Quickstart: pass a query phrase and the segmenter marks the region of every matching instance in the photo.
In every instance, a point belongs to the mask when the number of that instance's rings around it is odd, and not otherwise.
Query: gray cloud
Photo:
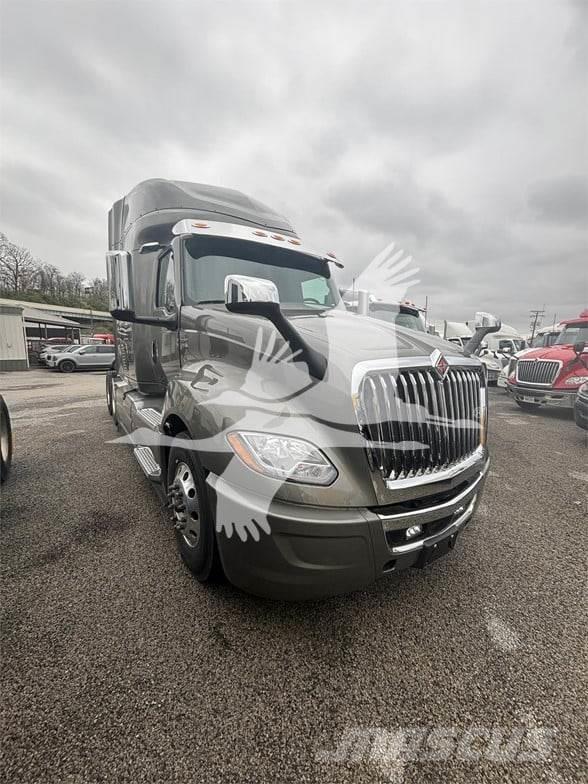
[[[528,308],[543,306],[563,317],[586,305],[581,286],[588,240],[585,227],[587,158],[585,39],[588,19],[583,2],[494,4],[456,0],[366,5],[351,3],[184,2],[77,3],[72,0],[4,0],[0,53],[2,72],[2,188],[0,229],[49,262],[90,275],[103,274],[107,208],[137,182],[154,175],[237,187],[288,215],[311,245],[337,251],[346,261],[345,282],[392,238],[414,256],[421,269],[421,284],[409,293],[422,304],[428,295],[436,318],[463,319],[479,308],[493,309],[507,321],[526,327]]]
[[[588,180],[579,176],[569,176],[546,180],[542,180],[531,184],[528,201],[530,207],[538,219],[555,223],[568,224],[577,224],[584,228],[588,223]]]

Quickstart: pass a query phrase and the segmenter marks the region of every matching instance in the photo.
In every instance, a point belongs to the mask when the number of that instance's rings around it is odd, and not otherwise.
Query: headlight
[[[569,376],[564,382],[567,386],[567,384],[572,385],[580,385],[584,383],[587,379],[587,377],[585,376]]]
[[[322,452],[312,444],[301,439],[254,432],[231,432],[226,437],[234,451],[249,468],[266,476],[273,478],[314,485],[330,485],[337,478],[337,470]]]

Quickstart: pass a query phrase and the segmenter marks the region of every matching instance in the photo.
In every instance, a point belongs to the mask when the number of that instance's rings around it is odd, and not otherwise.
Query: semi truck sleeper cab
[[[426,333],[347,312],[333,278],[333,257],[306,247],[287,220],[238,192],[190,183],[148,179],[114,204],[109,214],[108,275],[116,345],[116,367],[107,377],[107,406],[149,480],[168,503],[180,554],[188,567],[203,583],[222,575],[238,587],[258,595],[282,599],[311,599],[364,588],[377,579],[409,567],[424,567],[453,548],[479,503],[488,467],[486,376],[480,360]],[[498,328],[498,321],[486,315],[485,331]]]

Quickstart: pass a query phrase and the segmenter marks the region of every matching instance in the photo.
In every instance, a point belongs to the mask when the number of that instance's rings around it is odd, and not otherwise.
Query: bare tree
[[[3,288],[14,293],[22,292],[33,287],[39,271],[39,267],[29,250],[10,242],[4,234],[0,234],[0,281]]]
[[[86,297],[83,287],[85,276],[75,271],[65,275],[55,266],[34,259],[30,251],[9,241],[5,234],[0,232],[0,295],[36,301],[46,301],[54,304],[103,310],[108,310],[108,300],[106,279],[96,278],[93,282],[91,293]]]
[[[51,296],[55,296],[60,294],[63,287],[62,282],[63,277],[56,266],[49,264],[42,264],[39,271],[38,286],[38,290],[44,295]]]

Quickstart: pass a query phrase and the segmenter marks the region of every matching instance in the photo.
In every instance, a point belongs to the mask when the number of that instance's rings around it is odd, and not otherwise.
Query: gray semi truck
[[[131,444],[139,465],[167,505],[182,559],[200,582],[224,578],[253,594],[282,599],[309,599],[362,589],[377,579],[409,567],[424,567],[454,548],[457,538],[476,510],[488,470],[486,373],[479,360],[435,337],[346,311],[332,274],[340,260],[306,246],[288,221],[269,208],[236,191],[191,183],[153,179],[141,183],[110,209],[107,264],[117,359],[106,380],[107,405],[124,442]],[[484,329],[495,328],[489,316]]]

